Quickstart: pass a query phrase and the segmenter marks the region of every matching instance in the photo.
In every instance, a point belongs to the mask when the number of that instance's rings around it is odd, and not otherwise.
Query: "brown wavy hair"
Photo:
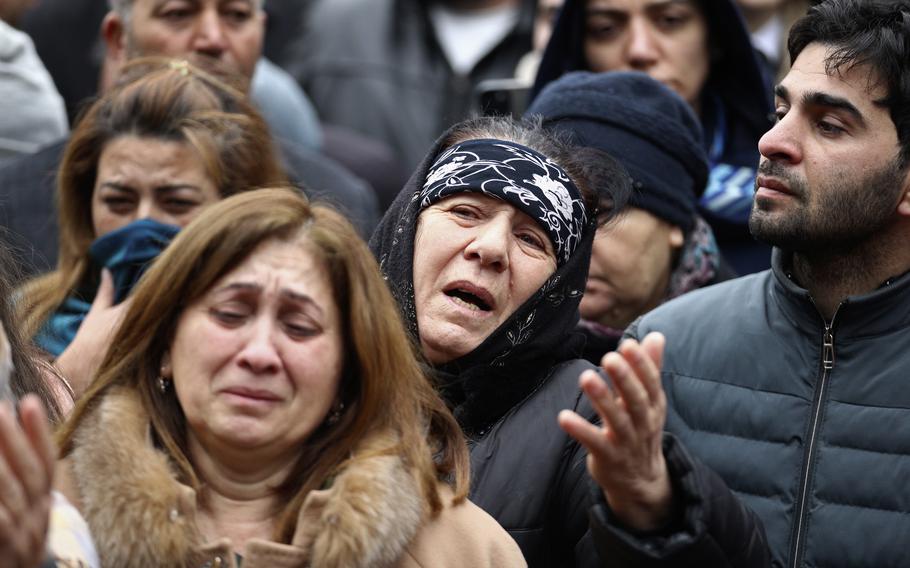
[[[32,337],[53,311],[87,278],[99,278],[88,274],[88,249],[96,237],[92,221],[91,203],[101,154],[108,143],[122,136],[135,136],[187,143],[196,151],[206,170],[223,197],[254,188],[286,183],[286,178],[276,157],[266,124],[241,91],[225,82],[185,62],[161,58],[141,58],[123,68],[120,83],[89,107],[79,120],[64,151],[57,182],[59,253],[56,270],[26,283],[19,311],[25,337]]]
[[[341,316],[344,363],[340,393],[344,406],[340,420],[333,425],[323,424],[302,444],[300,457],[279,492],[285,505],[276,528],[275,540],[290,543],[304,498],[312,490],[319,488],[348,463],[361,457],[353,453],[358,441],[371,431],[395,431],[398,441],[386,451],[402,457],[415,473],[429,512],[438,513],[443,505],[438,489],[439,480],[452,485],[457,503],[466,498],[469,476],[468,452],[459,426],[426,378],[395,303],[369,249],[343,215],[326,206],[312,205],[295,190],[277,187],[238,195],[211,206],[179,234],[137,285],[134,299],[93,383],[58,436],[63,456],[72,452],[75,434],[84,418],[113,386],[122,385],[136,390],[150,417],[154,440],[173,463],[181,481],[198,490],[200,485],[189,459],[186,418],[175,396],[162,396],[156,386],[163,355],[170,349],[181,314],[263,243],[274,240],[293,242],[300,240],[326,272]]]
[[[17,298],[13,291],[15,285],[19,278],[19,271],[6,243],[6,234],[0,231],[0,326],[6,334],[12,365],[12,373],[4,379],[9,381],[8,385],[0,385],[1,399],[11,394],[14,403],[30,392],[36,394],[43,403],[51,423],[56,424],[62,421],[63,415],[55,390],[49,382],[53,380],[60,380],[52,371],[44,367],[37,351],[29,342],[25,341],[16,317],[16,306]]]

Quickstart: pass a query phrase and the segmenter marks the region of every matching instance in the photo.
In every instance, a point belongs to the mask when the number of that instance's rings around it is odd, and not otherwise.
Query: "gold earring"
[[[339,402],[332,411],[327,420],[327,424],[330,426],[337,424],[340,420],[345,406],[343,402]]]

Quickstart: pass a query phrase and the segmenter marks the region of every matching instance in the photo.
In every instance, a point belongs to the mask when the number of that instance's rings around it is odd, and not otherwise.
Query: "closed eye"
[[[464,205],[457,205],[450,210],[453,214],[459,217],[466,219],[478,219],[480,216],[478,212],[472,207]]]
[[[173,198],[165,200],[164,204],[165,208],[170,214],[181,214],[186,213],[200,205],[196,200]]]
[[[102,202],[106,205],[111,208],[117,208],[129,206],[133,204],[134,200],[128,197],[120,196],[108,196],[103,198],[102,197]]]
[[[168,9],[159,13],[159,18],[171,22],[177,23],[185,20],[189,18],[193,15],[193,11],[189,8],[183,7],[177,7]]]
[[[248,315],[248,311],[235,307],[225,306],[227,307],[214,307],[210,309],[210,313],[214,319],[223,324],[230,326],[238,325],[243,322]]]
[[[654,19],[654,20],[658,27],[667,31],[671,31],[681,27],[691,20],[694,15],[688,11],[678,11],[674,12],[668,11],[658,14]]]
[[[319,328],[312,325],[306,324],[285,322],[284,327],[290,337],[301,339],[318,335],[321,331]]]
[[[606,41],[614,38],[621,32],[621,27],[613,18],[601,16],[593,15],[587,18],[588,22],[585,30],[588,37],[596,41]]]
[[[222,12],[222,16],[233,24],[241,24],[251,19],[252,13],[250,10],[241,8],[236,8],[232,9],[227,9]]]

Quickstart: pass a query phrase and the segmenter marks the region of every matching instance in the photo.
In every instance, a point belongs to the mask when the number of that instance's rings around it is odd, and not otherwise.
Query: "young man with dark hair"
[[[774,246],[772,270],[688,294],[647,314],[627,331],[635,339],[657,331],[665,334],[667,348],[653,335],[639,349],[634,342],[620,349],[633,362],[612,376],[625,403],[620,407],[596,377],[585,376],[586,390],[607,416],[606,429],[584,424],[567,414],[562,423],[590,449],[589,468],[604,489],[607,503],[635,504],[635,523],[624,522],[604,504],[599,525],[615,548],[672,564],[699,543],[714,543],[708,550],[736,550],[713,536],[723,531],[716,509],[730,493],[720,484],[701,492],[683,482],[687,464],[661,451],[661,425],[698,460],[716,471],[727,486],[763,521],[774,566],[905,566],[910,528],[910,448],[906,425],[910,419],[910,392],[906,381],[910,349],[910,103],[910,0],[825,0],[793,27],[788,45],[794,65],[776,89],[776,124],[759,142],[761,157],[749,227],[757,238]],[[627,529],[654,526],[657,519],[664,531],[644,534]]]

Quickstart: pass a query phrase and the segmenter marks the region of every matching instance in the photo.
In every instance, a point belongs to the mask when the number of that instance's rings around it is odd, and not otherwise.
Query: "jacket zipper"
[[[837,313],[843,303],[840,303],[835,311],[830,322],[823,319],[825,327],[822,339],[822,371],[813,405],[812,419],[809,430],[809,435],[801,477],[799,498],[793,535],[793,542],[790,567],[795,568],[800,566],[804,551],[802,546],[805,539],[805,519],[809,496],[809,488],[811,473],[822,407],[828,380],[835,363],[835,353],[833,328]]]

